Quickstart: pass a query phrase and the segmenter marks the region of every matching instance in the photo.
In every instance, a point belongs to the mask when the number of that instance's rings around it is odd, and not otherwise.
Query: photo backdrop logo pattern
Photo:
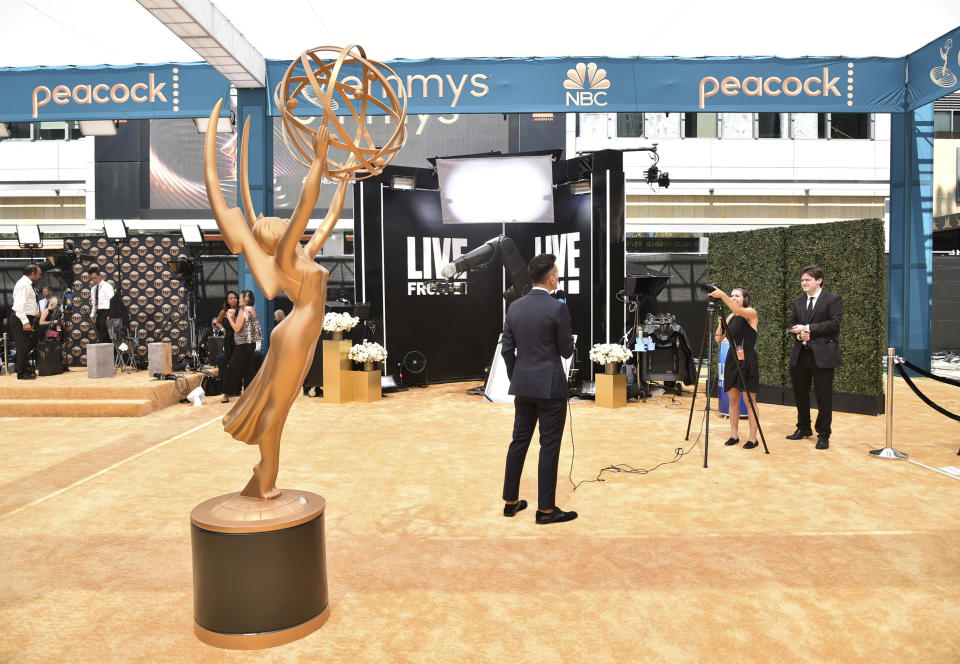
[[[171,342],[174,358],[189,351],[189,327],[184,285],[169,267],[170,262],[185,258],[182,237],[146,235],[117,240],[100,237],[86,237],[73,239],[83,255],[89,256],[73,266],[74,281],[69,286],[74,295],[74,307],[65,313],[64,349],[70,364],[74,366],[86,366],[86,344],[96,342],[96,334],[91,317],[89,267],[95,264],[99,266],[104,277],[114,288],[129,316],[127,343],[133,347],[138,358],[145,366],[147,355],[147,343]]]

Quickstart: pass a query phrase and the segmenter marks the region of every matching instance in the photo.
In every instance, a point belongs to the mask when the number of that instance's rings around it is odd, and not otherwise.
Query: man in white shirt
[[[104,279],[98,266],[94,265],[89,270],[90,282],[92,286],[91,293],[91,317],[94,321],[98,343],[110,343],[109,328],[109,318],[110,302],[114,295],[114,290],[111,284]]]
[[[10,319],[10,327],[16,347],[16,371],[19,379],[32,379],[37,376],[28,368],[29,355],[35,344],[34,324],[39,312],[37,297],[32,285],[42,277],[42,269],[33,263],[24,268],[23,275],[15,285],[13,293],[13,315]]]

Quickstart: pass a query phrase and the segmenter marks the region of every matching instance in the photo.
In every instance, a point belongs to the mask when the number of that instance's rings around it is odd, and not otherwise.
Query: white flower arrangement
[[[332,312],[325,314],[323,324],[323,330],[330,332],[338,332],[349,331],[359,323],[360,319],[352,316],[348,313],[338,313]]]
[[[387,356],[387,351],[383,346],[375,342],[370,342],[365,339],[361,344],[356,344],[352,346],[348,354],[348,358],[355,362],[381,362],[385,360]]]
[[[631,358],[631,352],[625,347],[619,344],[595,344],[591,349],[589,355],[592,362],[605,365],[625,362]]]

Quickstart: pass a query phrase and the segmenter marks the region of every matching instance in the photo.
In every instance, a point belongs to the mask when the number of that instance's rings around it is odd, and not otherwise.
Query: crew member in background
[[[35,346],[36,338],[34,330],[35,322],[39,309],[34,284],[43,275],[40,267],[32,263],[24,268],[23,275],[15,285],[13,292],[13,314],[10,318],[10,327],[16,347],[16,370],[18,379],[32,379],[36,377],[35,373],[29,369],[29,356]]]
[[[111,300],[114,295],[114,290],[111,284],[104,279],[98,266],[94,265],[89,268],[90,282],[93,286],[91,290],[91,317],[94,321],[98,343],[110,343],[109,329],[110,309]]]
[[[49,300],[53,295],[52,289],[48,286],[43,286],[41,290],[41,298],[38,302],[38,307],[40,315],[45,311],[48,305]]]
[[[535,426],[539,423],[540,445],[538,472],[538,508],[535,519],[537,524],[565,522],[577,518],[577,512],[560,510],[555,503],[560,447],[564,428],[569,389],[561,358],[569,358],[575,352],[569,311],[566,305],[549,295],[558,288],[558,269],[553,254],[541,254],[531,259],[527,269],[533,284],[531,291],[513,303],[507,311],[502,338],[501,351],[510,379],[509,394],[514,395],[515,415],[513,437],[507,453],[503,494],[504,516],[511,517],[528,505],[525,500],[519,500],[519,485],[525,459]]]

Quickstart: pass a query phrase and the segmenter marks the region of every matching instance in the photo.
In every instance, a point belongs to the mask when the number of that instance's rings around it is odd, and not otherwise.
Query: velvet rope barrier
[[[960,387],[960,381],[953,380],[945,377],[935,375],[915,365],[903,358],[899,358],[899,362],[905,365],[910,369],[928,378],[957,387]]]
[[[917,370],[913,366],[901,358],[896,365],[897,370],[916,396],[933,409],[942,414],[956,421],[960,421],[960,416],[949,411],[936,404],[925,395],[919,389],[913,382],[903,367],[901,363],[906,364],[913,370]]]

